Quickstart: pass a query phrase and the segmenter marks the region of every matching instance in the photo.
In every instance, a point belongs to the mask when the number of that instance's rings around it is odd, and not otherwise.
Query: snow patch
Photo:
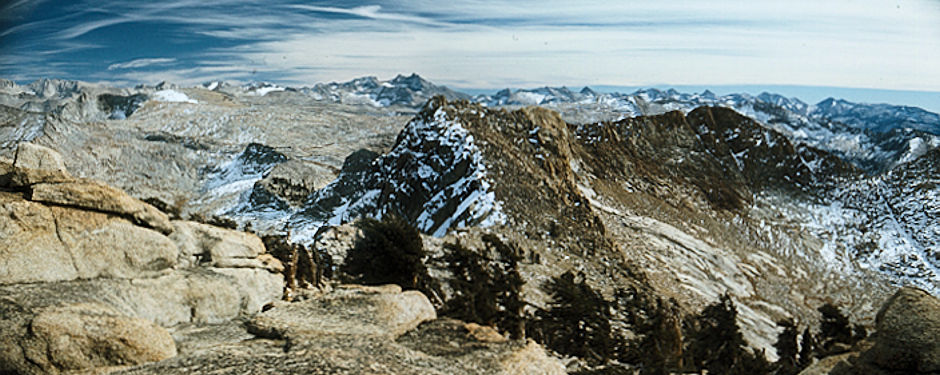
[[[186,94],[175,90],[169,89],[167,90],[161,90],[156,92],[152,94],[151,99],[162,102],[175,102],[196,104],[197,101],[189,98]]]

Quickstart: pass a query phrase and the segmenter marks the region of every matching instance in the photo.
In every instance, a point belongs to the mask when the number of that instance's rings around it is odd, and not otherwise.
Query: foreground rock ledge
[[[102,373],[131,365],[163,360],[178,355],[177,345],[170,333],[181,327],[236,324],[260,312],[262,306],[280,298],[284,287],[281,263],[266,252],[261,239],[252,234],[187,221],[170,221],[164,213],[116,188],[94,181],[70,177],[58,153],[45,147],[24,143],[19,146],[14,162],[0,160],[0,374]]]
[[[124,374],[233,374],[256,373],[308,374],[565,374],[561,361],[549,356],[540,345],[530,342],[503,342],[474,336],[466,323],[450,319],[437,319],[431,304],[423,294],[413,291],[402,292],[398,286],[381,287],[341,286],[332,292],[316,298],[294,303],[280,302],[251,320],[247,326],[258,338],[216,347],[191,355],[138,366],[117,373]]]

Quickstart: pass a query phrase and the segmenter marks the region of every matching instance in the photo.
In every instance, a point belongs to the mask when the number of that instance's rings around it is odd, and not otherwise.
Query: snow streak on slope
[[[232,210],[245,200],[247,195],[255,184],[259,180],[277,164],[286,161],[287,157],[268,146],[252,143],[247,146],[245,150],[232,160],[217,168],[208,172],[206,176],[202,195],[195,204],[213,204],[217,207],[216,214],[233,214]]]
[[[416,224],[418,230],[442,237],[449,229],[468,226],[487,226],[502,223],[505,219],[500,202],[495,198],[481,151],[474,142],[474,138],[460,122],[448,118],[443,108],[428,107],[405,127],[392,150],[363,168],[344,167],[339,178],[310,197],[306,208],[295,214],[291,225],[295,239],[308,241],[320,226],[342,224],[362,216],[381,217],[388,214],[399,215]]]

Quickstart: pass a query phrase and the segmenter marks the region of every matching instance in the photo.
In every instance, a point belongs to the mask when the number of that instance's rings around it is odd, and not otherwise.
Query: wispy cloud
[[[445,23],[430,18],[406,14],[383,12],[381,5],[371,5],[348,8],[331,7],[304,5],[295,5],[290,7],[292,8],[316,12],[352,15],[375,20],[396,21],[428,25],[439,26],[445,25]]]
[[[940,86],[940,8],[934,0],[905,0],[897,3],[878,0],[795,0],[788,2],[746,2],[734,0],[608,1],[523,0],[512,2],[412,0],[326,1],[272,0],[174,0],[141,3],[112,0],[83,0],[46,15],[42,13],[0,32],[0,36],[20,40],[4,53],[20,56],[42,52],[34,72],[42,72],[43,61],[77,61],[98,69],[76,68],[69,73],[78,78],[154,81],[159,78],[186,83],[222,79],[263,79],[295,84],[345,80],[359,76],[417,72],[446,84],[494,88],[502,86],[608,84],[614,85],[677,84],[801,84],[908,89],[935,89]],[[118,26],[139,25],[158,29],[159,37],[146,38],[152,45],[139,44],[136,37],[111,35]],[[25,70],[9,63],[0,67],[0,75],[22,74]],[[12,6],[25,7],[37,0],[17,0]],[[132,59],[156,54],[162,58]],[[87,49],[95,46],[105,47],[90,53]]]
[[[85,22],[64,29],[52,35],[53,38],[63,40],[70,40],[84,35],[95,30],[119,24],[127,23],[142,20],[138,17],[134,17],[122,16],[120,17],[103,19]]]
[[[107,67],[107,70],[128,69],[134,69],[152,66],[157,65],[162,65],[170,63],[177,61],[177,58],[140,58],[142,59],[137,59],[126,62],[112,64]]]
[[[0,20],[8,20],[13,19],[28,11],[46,0],[17,0],[15,1],[10,1],[0,7]]]

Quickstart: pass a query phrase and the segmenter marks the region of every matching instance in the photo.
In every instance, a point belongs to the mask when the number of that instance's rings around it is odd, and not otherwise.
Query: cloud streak
[[[42,74],[42,62],[78,62],[67,78],[132,81],[171,80],[184,84],[220,79],[277,81],[292,84],[339,81],[365,75],[389,76],[415,71],[441,83],[480,88],[539,85],[746,84],[778,84],[934,90],[940,86],[940,8],[930,0],[906,0],[901,3],[872,0],[796,0],[786,3],[682,0],[664,1],[607,1],[572,3],[560,0],[520,0],[509,4],[468,0],[362,1],[230,0],[219,2],[180,0],[138,4],[114,0],[84,1],[56,11],[51,2],[38,2],[41,12],[0,32],[0,38],[16,38],[5,52],[10,56],[26,56],[42,50],[39,65],[28,69],[29,74]],[[158,37],[114,35],[137,26],[148,26]],[[28,68],[0,64],[0,75],[25,76]],[[19,0],[18,8],[34,7],[36,3]]]
[[[107,70],[132,69],[136,69],[158,65],[163,65],[178,61],[174,58],[143,58],[141,59],[137,59],[122,63],[118,63],[112,64],[107,67]]]
[[[314,12],[352,15],[373,20],[396,21],[436,26],[444,26],[447,24],[429,18],[404,14],[381,12],[382,7],[379,5],[360,6],[351,8],[345,8],[303,5],[294,5],[290,8],[305,10]]]

